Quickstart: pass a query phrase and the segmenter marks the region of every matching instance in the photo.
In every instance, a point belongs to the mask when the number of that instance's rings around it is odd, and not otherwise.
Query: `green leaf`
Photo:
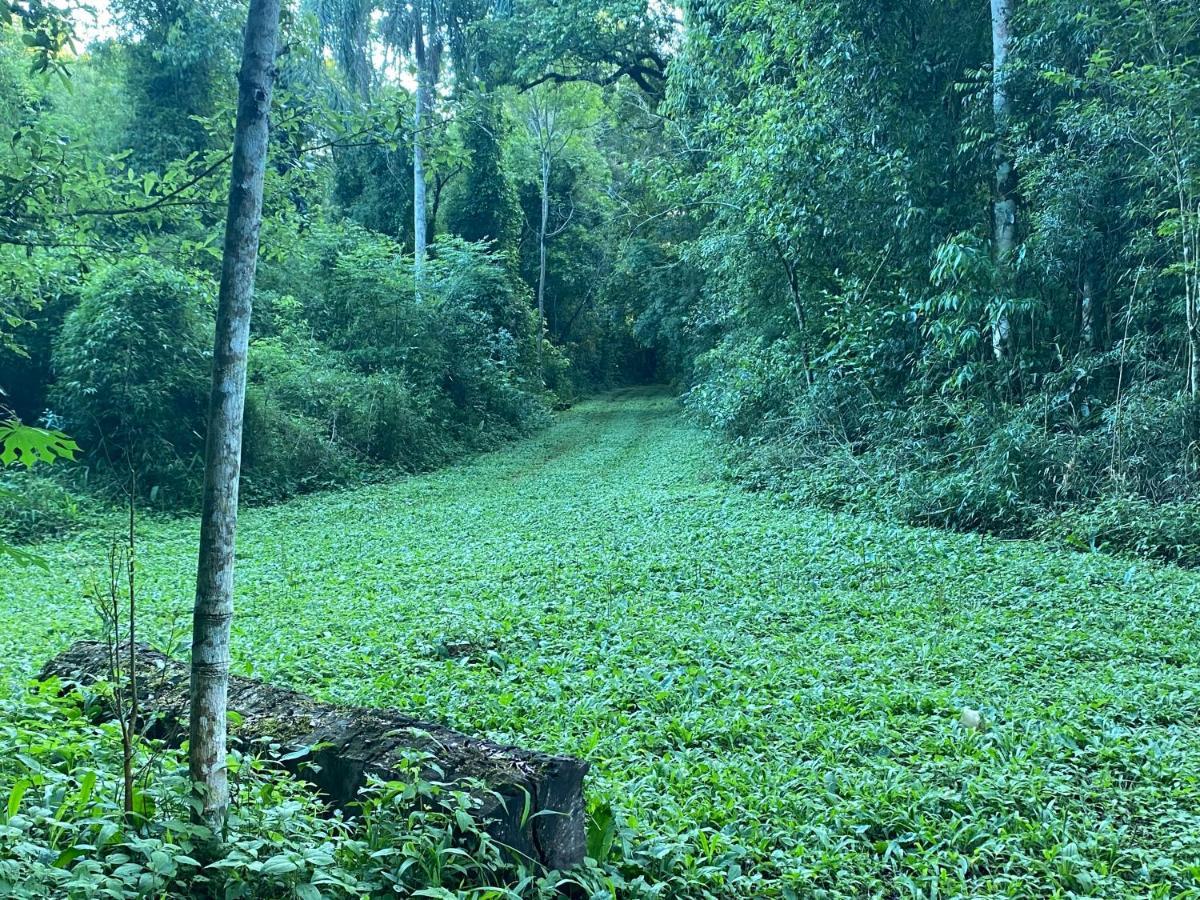
[[[280,875],[289,874],[298,870],[299,867],[292,859],[285,855],[276,855],[263,862],[260,870],[262,874],[269,875]]]
[[[78,848],[70,848],[60,853],[53,863],[54,868],[67,869],[71,863],[76,859],[84,855],[85,851]]]
[[[20,549],[0,540],[0,557],[7,557],[11,559],[19,566],[35,566],[49,572],[49,562],[43,557]]]
[[[76,443],[61,432],[23,425],[14,419],[0,424],[0,464],[9,465],[18,463],[30,469],[38,462],[50,463],[59,458],[73,460],[79,449]]]
[[[13,786],[10,792],[7,804],[7,815],[8,819],[13,818],[19,810],[21,801],[25,793],[32,784],[28,779],[21,778]]]

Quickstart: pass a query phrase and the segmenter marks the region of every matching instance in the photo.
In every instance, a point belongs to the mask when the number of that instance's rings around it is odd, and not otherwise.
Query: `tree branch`
[[[605,77],[583,72],[573,74],[554,71],[549,71],[534,79],[518,85],[517,89],[519,93],[524,93],[544,83],[560,84],[586,82],[603,87],[613,85],[622,78],[628,76],[646,93],[656,96],[662,92],[662,81],[666,78],[665,61],[656,55],[647,53],[644,58],[649,60],[654,64],[649,66],[640,61],[625,62]]]

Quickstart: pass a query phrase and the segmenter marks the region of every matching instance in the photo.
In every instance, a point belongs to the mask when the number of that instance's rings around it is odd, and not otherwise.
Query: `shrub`
[[[354,460],[324,434],[320,423],[300,413],[284,410],[262,386],[252,385],[247,389],[244,424],[241,493],[246,500],[268,502],[281,501],[297,494],[339,485],[351,480],[356,472]]]
[[[446,238],[434,248],[421,298],[415,297],[411,260],[393,240],[350,225],[319,225],[304,237],[298,250],[283,261],[266,262],[255,314],[255,342],[251,345],[244,439],[243,485],[247,499],[272,500],[353,480],[375,463],[425,471],[470,450],[491,448],[545,423],[547,404],[536,352],[536,321],[527,287],[486,246]],[[58,376],[52,413],[89,453],[86,462],[108,488],[123,485],[134,471],[142,489],[167,505],[179,506],[199,495],[210,344],[200,287],[186,275],[146,259],[112,266],[91,275],[55,343],[54,361]],[[552,368],[565,362],[553,349],[544,355]]]
[[[397,465],[408,471],[421,471],[446,462],[455,455],[457,449],[445,426],[431,422],[429,401],[401,376],[388,373],[380,373],[367,376],[349,376],[352,390],[343,395],[343,402],[334,412],[341,420],[341,440],[373,459]]]
[[[209,332],[202,317],[206,304],[201,288],[188,276],[145,257],[100,269],[86,281],[79,306],[67,317],[53,351],[57,379],[50,399],[68,431],[86,451],[85,464],[119,482],[127,481],[132,467],[143,491],[179,500],[195,494],[202,452],[208,377]]]
[[[1091,507],[1072,508],[1045,523],[1041,530],[1043,536],[1062,541],[1075,548],[1129,553],[1190,566],[1200,566],[1200,501],[1193,499],[1159,503],[1136,497],[1109,497]]]
[[[326,225],[312,230],[297,261],[267,276],[275,287],[264,315],[275,338],[256,349],[261,383],[269,387],[284,408],[302,410],[363,456],[417,470],[440,464],[464,449],[490,447],[545,421],[544,391],[537,368],[536,319],[528,289],[487,246],[444,237],[432,250],[420,299],[416,297],[411,260],[393,240],[355,227]]]
[[[81,524],[87,511],[86,501],[82,501],[53,479],[17,470],[0,476],[0,539],[20,543],[27,543],[60,535]]]
[[[389,373],[362,374],[340,365],[339,357],[311,341],[286,344],[276,340],[256,341],[251,348],[251,380],[258,389],[262,402],[304,421],[308,434],[304,440],[320,440],[346,464],[355,459],[391,463],[409,470],[421,470],[444,461],[454,453],[443,427],[439,430],[431,421],[430,405],[402,375]],[[256,441],[263,438],[257,432],[268,425],[263,418],[252,425]]]
[[[723,342],[699,360],[700,380],[688,395],[688,406],[727,438],[731,472],[740,482],[834,509],[847,509],[905,523],[1024,537],[1041,534],[1082,546],[1131,552],[1188,564],[1200,564],[1200,534],[1191,515],[1200,503],[1200,485],[1188,469],[1185,403],[1168,382],[1139,381],[1126,392],[1121,407],[1108,408],[1088,394],[1084,368],[1058,374],[1018,404],[921,392],[910,402],[880,403],[863,380],[824,373],[813,388],[806,384],[793,356],[781,343]]]
[[[803,379],[798,358],[781,342],[769,343],[760,338],[748,342],[730,337],[697,360],[698,381],[686,397],[688,406],[728,436],[735,439],[763,434],[771,421],[787,413],[790,402],[802,389]]]
[[[437,258],[430,267],[430,286],[439,305],[434,323],[438,341],[445,353],[442,387],[453,406],[449,413],[468,446],[485,447],[516,436],[544,422],[543,388],[536,343],[540,332],[528,288],[484,246],[447,238],[437,244]],[[543,352],[542,361],[555,355]]]

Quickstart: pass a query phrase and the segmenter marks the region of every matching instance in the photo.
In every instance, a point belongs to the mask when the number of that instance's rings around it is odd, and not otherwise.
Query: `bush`
[[[14,471],[0,477],[0,539],[17,543],[27,543],[60,535],[81,524],[87,511],[86,501],[82,501],[53,479],[21,471]]]
[[[1087,394],[1083,367],[1048,380],[1020,404],[920,393],[909,403],[881,404],[862,380],[825,374],[810,388],[784,344],[724,342],[699,360],[700,380],[688,395],[688,406],[727,438],[730,471],[741,483],[825,507],[854,511],[904,523],[992,533],[1010,537],[1047,536],[1079,546],[1130,552],[1187,564],[1200,564],[1200,532],[1192,513],[1200,510],[1200,485],[1188,467],[1184,401],[1169,383],[1150,380],[1131,385],[1120,408],[1108,408]]]
[[[440,429],[432,422],[430,406],[401,375],[389,373],[361,374],[341,365],[338,357],[312,342],[283,343],[275,340],[257,341],[251,347],[251,380],[258,389],[263,402],[304,422],[308,435],[305,440],[317,439],[348,464],[354,460],[391,463],[411,471],[426,469],[454,455],[443,425]],[[255,422],[254,432],[267,425]]]
[[[762,435],[771,430],[780,417],[788,414],[791,401],[803,390],[804,381],[798,358],[783,342],[769,343],[760,338],[748,341],[731,336],[696,361],[698,380],[686,398],[688,406],[718,429],[735,440]]]
[[[243,440],[243,460],[240,489],[242,496],[249,501],[277,502],[298,494],[339,485],[352,480],[356,472],[355,461],[324,434],[320,423],[297,412],[284,411],[261,386],[252,385],[247,388]]]
[[[312,230],[293,262],[267,274],[269,304],[261,312],[271,339],[257,343],[251,360],[257,379],[284,409],[295,410],[323,424],[331,440],[345,444],[361,457],[419,471],[445,462],[466,449],[488,448],[545,422],[544,390],[537,370],[536,319],[527,287],[485,246],[445,237],[433,247],[420,300],[416,297],[411,260],[392,239],[351,226],[324,226]]]
[[[401,376],[384,373],[350,379],[353,390],[344,394],[342,407],[333,411],[342,417],[342,440],[371,458],[396,465],[408,471],[421,471],[448,462],[458,451],[444,424],[432,422],[429,401]]]
[[[1092,507],[1070,509],[1043,524],[1041,532],[1044,537],[1062,541],[1079,549],[1130,553],[1193,567],[1200,566],[1200,501],[1192,499],[1163,503],[1156,503],[1139,497],[1113,497],[1104,499]]]
[[[176,501],[193,497],[198,486],[208,385],[210,333],[202,316],[207,305],[201,288],[189,276],[149,259],[142,258],[98,270],[86,281],[79,306],[67,317],[53,351],[57,380],[50,399],[66,430],[83,447],[86,464],[112,481],[126,483],[131,469],[136,471],[141,491]]]
[[[443,464],[468,451],[492,448],[547,422],[548,396],[538,370],[536,318],[527,289],[498,256],[480,245],[447,238],[434,247],[421,297],[415,297],[411,260],[393,240],[351,225],[317,225],[285,260],[264,262],[250,353],[244,433],[243,488],[246,499],[270,501],[355,480],[377,464],[418,472]],[[135,471],[142,490],[169,506],[184,506],[199,496],[208,385],[210,333],[201,288],[188,276],[147,259],[110,266],[91,274],[56,340],[53,354],[58,380],[52,391],[53,417],[84,447],[86,464],[109,490],[124,486]],[[564,361],[553,349],[544,355],[553,369]]]

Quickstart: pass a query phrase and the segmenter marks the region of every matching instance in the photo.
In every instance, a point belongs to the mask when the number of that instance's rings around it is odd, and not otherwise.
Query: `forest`
[[[40,898],[511,898],[1200,897],[1200,88],[1200,6],[1179,0],[11,0],[0,21],[0,896]]]

